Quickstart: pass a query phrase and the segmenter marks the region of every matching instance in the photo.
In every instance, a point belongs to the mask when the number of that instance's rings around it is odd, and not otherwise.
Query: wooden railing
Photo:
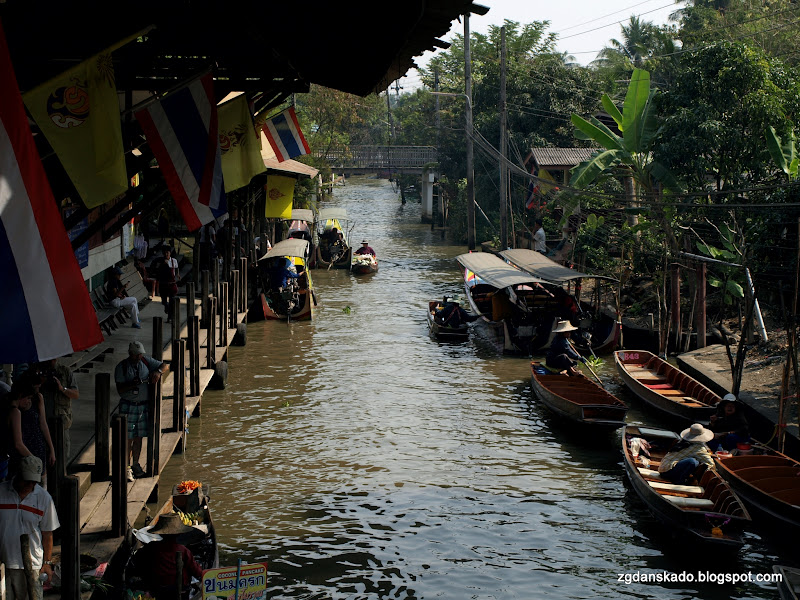
[[[437,152],[435,147],[429,146],[353,146],[346,150],[332,150],[325,153],[316,153],[317,158],[323,158],[335,169],[392,169],[413,168],[418,169],[437,161]]]

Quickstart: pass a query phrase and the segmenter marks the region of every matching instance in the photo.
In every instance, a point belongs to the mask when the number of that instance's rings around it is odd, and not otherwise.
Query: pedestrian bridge
[[[429,167],[437,161],[437,151],[435,147],[429,146],[399,146],[385,145],[383,146],[352,146],[346,150],[332,150],[314,153],[316,157],[325,159],[330,165],[334,172],[350,175],[360,173],[399,172],[410,174],[421,174],[425,167]]]

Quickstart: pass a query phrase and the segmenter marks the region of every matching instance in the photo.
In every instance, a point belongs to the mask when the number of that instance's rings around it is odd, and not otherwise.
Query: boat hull
[[[296,321],[312,319],[316,305],[315,298],[312,290],[305,289],[298,292],[299,301],[294,310],[288,313],[280,308],[278,308],[278,302],[271,303],[264,293],[260,294],[261,305],[265,320],[291,320]]]
[[[534,360],[531,364],[531,385],[534,395],[555,414],[573,423],[596,429],[615,430],[625,425],[625,418],[628,408],[623,402],[593,382],[584,377],[566,376],[550,372]]]
[[[332,262],[323,258],[323,253],[322,248],[318,245],[316,248],[316,259],[314,263],[315,268],[323,268],[327,269],[331,268],[342,269],[350,269],[352,261],[352,248],[347,248],[343,255],[339,257],[336,261]]]
[[[354,274],[360,275],[376,273],[378,270],[378,263],[376,259],[370,262],[354,260],[351,266],[351,272]]]
[[[437,301],[430,301],[427,313],[427,322],[430,335],[436,339],[443,341],[463,341],[469,338],[469,328],[466,323],[462,324],[457,327],[449,327],[436,322],[434,318],[437,309],[442,307],[441,303]]]
[[[641,400],[664,416],[683,424],[707,422],[714,412],[716,403],[720,402],[720,397],[715,393],[690,376],[651,353],[642,350],[614,352],[615,361],[619,375],[628,388]]]

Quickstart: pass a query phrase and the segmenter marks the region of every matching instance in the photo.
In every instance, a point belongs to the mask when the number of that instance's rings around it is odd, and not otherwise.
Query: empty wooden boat
[[[756,523],[775,528],[786,533],[792,532],[793,536],[800,534],[800,462],[762,446],[757,446],[756,450],[768,453],[736,456],[717,460],[719,472],[749,507],[756,519]]]
[[[717,403],[721,400],[720,396],[687,374],[650,352],[639,350],[627,350],[614,352],[616,366],[621,378],[632,392],[648,405],[665,415],[689,424],[708,421]]]
[[[658,466],[673,444],[680,439],[676,433],[666,430],[628,425],[622,437],[622,448],[626,473],[634,489],[653,515],[667,526],[673,534],[707,546],[737,550],[743,545],[741,530],[752,522],[746,507],[722,477],[714,469],[707,469],[697,476],[697,483],[693,485],[675,485],[664,479],[658,472]],[[649,460],[637,448],[636,438],[646,440],[651,446]]]
[[[626,404],[592,381],[584,377],[567,376],[555,373],[534,360],[531,364],[531,384],[533,392],[551,411],[571,422],[600,429],[617,429],[625,425],[624,421],[628,408]]]

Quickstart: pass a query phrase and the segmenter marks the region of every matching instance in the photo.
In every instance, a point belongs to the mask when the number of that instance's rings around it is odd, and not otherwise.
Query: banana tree
[[[642,194],[655,199],[658,183],[667,191],[680,193],[683,187],[666,167],[653,159],[652,149],[658,130],[657,118],[653,100],[657,90],[650,88],[650,75],[646,70],[634,69],[621,112],[606,93],[602,98],[603,109],[614,119],[622,137],[594,117],[586,119],[574,113],[571,118],[577,139],[593,141],[603,148],[573,169],[570,184],[574,188],[585,188],[603,176],[622,170],[633,185],[627,185],[629,199],[633,205]],[[663,210],[658,210],[656,215],[663,226],[673,249],[677,249],[677,241]]]
[[[795,132],[791,130],[784,140],[780,138],[774,128],[770,126],[766,133],[767,146],[774,161],[789,178],[791,180],[797,179],[798,175],[798,166],[800,163],[800,158],[797,156]]]

